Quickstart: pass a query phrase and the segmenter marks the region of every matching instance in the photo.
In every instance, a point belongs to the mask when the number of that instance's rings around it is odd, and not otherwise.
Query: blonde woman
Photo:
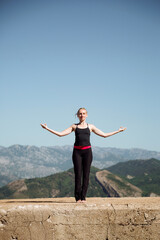
[[[92,124],[90,124],[86,123],[87,114],[87,110],[84,108],[80,108],[77,112],[77,114],[76,114],[79,119],[79,123],[75,124],[73,124],[68,128],[61,132],[56,131],[49,128],[48,128],[46,124],[41,124],[42,127],[52,133],[60,137],[65,136],[69,134],[74,131],[75,133],[75,140],[72,158],[74,167],[75,179],[75,192],[74,190],[75,198],[77,203],[82,203],[86,201],[86,197],[89,181],[89,177],[90,169],[92,161],[92,152],[90,140],[90,133],[92,132],[100,136],[105,138],[116,134],[124,131],[127,128],[121,127],[120,126],[119,130],[108,133],[103,132],[97,128]],[[81,180],[82,177],[82,182]]]

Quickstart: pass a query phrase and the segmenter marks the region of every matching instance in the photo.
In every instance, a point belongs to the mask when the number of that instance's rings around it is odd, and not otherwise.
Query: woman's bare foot
[[[86,200],[81,200],[82,203],[86,203]]]
[[[82,201],[81,200],[77,200],[76,203],[81,203]]]

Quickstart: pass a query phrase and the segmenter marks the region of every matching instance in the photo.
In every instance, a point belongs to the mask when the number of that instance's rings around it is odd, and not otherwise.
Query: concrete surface
[[[151,197],[149,198],[87,198],[87,203],[75,203],[74,198],[60,198],[17,200],[0,200],[0,240],[160,240],[160,197]]]

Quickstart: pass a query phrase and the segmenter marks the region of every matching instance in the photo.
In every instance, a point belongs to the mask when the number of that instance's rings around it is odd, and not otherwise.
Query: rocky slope
[[[142,195],[142,190],[119,177],[106,170],[101,170],[103,171],[96,172],[96,179],[103,188],[103,190],[107,193],[105,194],[109,194],[109,197],[128,197],[126,196],[135,197],[141,197]]]

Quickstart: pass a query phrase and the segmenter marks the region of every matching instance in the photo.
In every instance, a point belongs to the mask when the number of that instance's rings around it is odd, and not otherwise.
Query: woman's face
[[[84,109],[80,109],[78,115],[78,119],[79,117],[80,122],[85,121],[88,115],[87,116],[87,111]]]

